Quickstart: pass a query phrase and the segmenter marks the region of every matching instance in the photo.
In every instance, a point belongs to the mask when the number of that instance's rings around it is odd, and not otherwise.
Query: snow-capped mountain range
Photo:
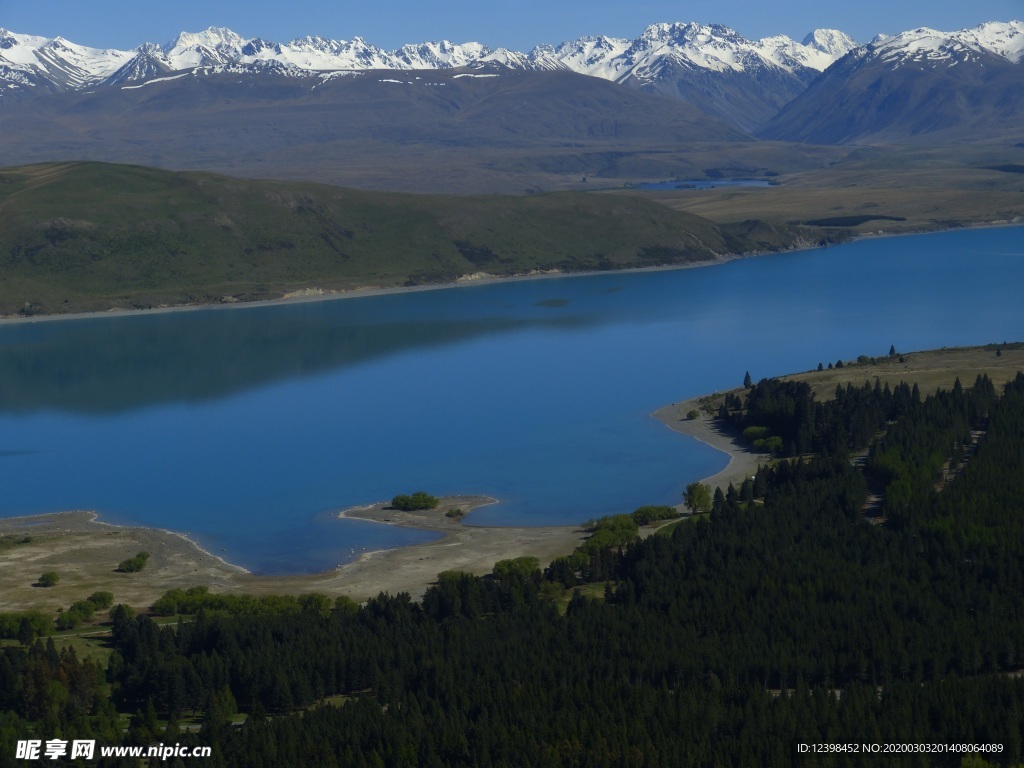
[[[991,22],[957,32],[947,33],[928,28],[920,28],[889,37],[881,35],[857,52],[863,58],[875,57],[895,65],[912,62],[930,64],[964,59],[971,60],[984,53],[994,54],[1012,63],[1020,63],[1024,58],[1024,22],[1015,21],[1006,23]]]
[[[850,37],[836,30],[815,30],[801,44],[782,35],[751,42],[726,26],[676,23],[651,25],[638,38],[586,37],[555,46],[541,45],[526,53],[474,43],[428,42],[386,51],[357,37],[348,41],[306,36],[284,44],[261,39],[245,39],[228,29],[212,27],[199,33],[182,32],[175,40],[163,46],[147,43],[129,51],[83,47],[60,37],[52,39],[0,30],[0,82],[9,90],[37,86],[57,91],[90,89],[105,84],[123,84],[190,70],[272,71],[296,75],[341,71],[384,69],[403,70],[439,69],[492,65],[529,70],[568,70],[617,82],[655,71],[657,64],[667,58],[694,68],[718,72],[740,72],[767,67],[792,73],[819,72],[857,46]]]
[[[849,36],[837,30],[815,30],[800,43],[782,35],[750,41],[726,26],[691,23],[652,24],[635,40],[602,36],[585,37],[555,46],[541,45],[526,53],[474,43],[428,42],[386,51],[357,37],[347,41],[305,36],[283,44],[258,38],[246,39],[228,29],[212,27],[199,33],[183,32],[167,45],[143,44],[133,50],[100,49],[79,45],[60,37],[52,39],[0,29],[0,81],[7,90],[37,86],[52,90],[78,90],[109,84],[133,82],[191,69],[272,71],[298,75],[336,71],[440,69],[495,64],[515,69],[538,70],[564,69],[617,82],[631,78],[650,79],[666,60],[690,68],[722,73],[768,68],[782,70],[806,80],[856,48],[861,56],[876,55],[892,60],[938,61],[957,52],[990,52],[1017,64],[1024,56],[1024,22],[991,22],[956,32],[944,32],[923,28],[877,39],[860,48]]]
[[[154,108],[173,101],[183,112],[198,109],[192,98],[206,88],[211,95],[225,80],[236,86],[231,97],[245,101],[260,98],[264,108],[284,109],[304,94],[319,104],[351,98],[338,90],[355,81],[419,84],[417,88],[443,87],[480,80],[475,92],[497,95],[505,81],[530,82],[534,100],[572,120],[584,112],[598,122],[577,130],[614,133],[619,115],[613,110],[600,120],[572,97],[586,85],[589,94],[598,83],[572,78],[573,73],[591,76],[607,89],[611,84],[685,103],[698,114],[725,121],[723,129],[758,138],[826,144],[878,140],[963,140],[1014,133],[1023,113],[1024,21],[989,22],[953,33],[919,28],[859,45],[841,31],[817,29],[799,43],[782,35],[753,41],[720,24],[654,23],[635,39],[593,36],[521,52],[474,43],[428,42],[386,51],[357,37],[347,41],[304,36],[284,44],[258,38],[247,39],[224,27],[184,33],[165,45],[146,43],[132,50],[89,48],[60,37],[54,39],[0,30],[0,103],[12,106],[37,95],[55,95],[59,101],[121,97],[140,105],[160,92],[174,98],[153,101]],[[364,109],[386,109],[394,95],[367,89]],[[402,70],[435,71],[433,78],[397,74]],[[351,77],[374,70],[396,72],[384,77]],[[464,67],[484,71],[451,73]]]

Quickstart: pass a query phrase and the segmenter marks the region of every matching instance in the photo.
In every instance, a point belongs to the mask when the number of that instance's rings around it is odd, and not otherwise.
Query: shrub
[[[591,536],[576,549],[588,555],[592,555],[602,550],[611,549],[628,544],[637,538],[639,525],[632,515],[623,514],[603,517],[595,521],[589,521],[583,525],[586,531],[591,532]]]
[[[674,507],[665,505],[647,505],[638,508],[633,512],[631,516],[638,525],[646,525],[659,520],[664,520],[677,518],[681,515]]]
[[[60,577],[58,573],[52,571],[50,572],[46,572],[41,575],[37,583],[41,587],[51,587],[59,583]]]
[[[56,628],[62,631],[74,629],[81,625],[86,620],[83,615],[73,610],[68,610],[60,614],[55,621]]]
[[[80,615],[85,620],[91,619],[95,611],[95,606],[88,600],[80,600],[82,601],[77,601],[71,605],[67,613],[74,613]]]
[[[439,498],[430,495],[423,491],[418,491],[410,495],[397,495],[392,500],[392,507],[399,510],[406,511],[434,509],[439,505]]]
[[[140,571],[144,568],[149,557],[150,556],[148,552],[143,551],[138,553],[132,558],[121,561],[117,569],[119,572],[132,573]]]
[[[525,556],[512,559],[507,559],[496,562],[492,570],[492,574],[495,578],[502,579],[508,579],[518,576],[527,578],[539,573],[540,569],[539,559],[531,556]]]
[[[87,599],[89,603],[91,603],[95,610],[105,610],[110,608],[113,604],[114,596],[112,592],[106,591],[96,591]]]
[[[779,455],[782,451],[782,438],[778,436],[774,436],[753,441],[753,446],[756,450],[775,455]]]
[[[743,437],[746,442],[753,443],[758,440],[770,437],[768,428],[764,426],[748,426],[743,431]]]

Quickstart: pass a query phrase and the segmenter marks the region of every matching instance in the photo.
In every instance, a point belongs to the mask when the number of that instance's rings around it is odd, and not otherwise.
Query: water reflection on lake
[[[481,492],[504,502],[474,514],[470,521],[499,524],[569,523],[650,503],[675,503],[686,483],[720,469],[723,455],[665,429],[647,416],[664,403],[739,384],[748,369],[756,379],[863,354],[1024,338],[1024,311],[1021,307],[1022,229],[999,229],[864,241],[830,249],[740,260],[712,268],[558,278],[305,304],[0,326],[0,515],[16,515],[63,509],[97,509],[105,519],[185,530],[230,559],[260,571],[299,571],[330,567],[362,549],[410,543],[430,534],[334,518],[331,511],[421,489],[437,494]]]

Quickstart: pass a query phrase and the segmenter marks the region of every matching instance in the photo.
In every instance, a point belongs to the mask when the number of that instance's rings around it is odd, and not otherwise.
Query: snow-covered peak
[[[35,51],[43,47],[49,42],[48,38],[20,34],[11,32],[5,29],[0,29],[0,61],[16,65],[27,65],[36,63]]]
[[[176,39],[164,47],[166,58],[172,68],[176,70],[207,66],[221,65],[238,60],[247,41],[228,28],[211,27],[203,31],[195,33],[181,32]]]
[[[829,55],[810,47],[803,45],[784,35],[779,35],[760,39],[752,44],[752,49],[763,58],[790,72],[805,68],[809,68],[821,71],[831,64],[834,58]]]
[[[689,23],[661,23],[648,26],[639,38],[631,42],[627,55],[636,68],[649,72],[656,71],[656,59],[669,58],[687,66],[721,72],[731,71],[742,72],[777,67],[791,73],[797,73],[810,69],[821,71],[856,44],[842,33],[834,33],[842,38],[831,42],[824,33],[819,46],[798,43],[784,35],[767,37],[757,41],[748,40],[731,28],[716,24],[704,25],[689,21]],[[813,33],[809,37],[813,43],[815,39]]]
[[[464,67],[483,58],[490,53],[490,49],[480,43],[474,42],[455,44],[447,40],[436,42],[429,42],[416,45],[408,44],[394,52],[396,59],[411,69],[427,69]]]
[[[479,63],[494,64],[511,69],[528,69],[541,68],[535,66],[529,55],[503,48],[498,48],[483,55],[478,61]]]
[[[0,30],[0,81],[45,85],[58,90],[86,88],[101,82],[128,82],[190,70],[301,74],[382,69],[434,69],[489,65],[515,69],[548,70],[564,69],[618,82],[633,78],[647,83],[663,76],[678,77],[681,70],[722,72],[787,71],[805,82],[853,49],[858,56],[933,63],[943,59],[966,60],[987,51],[1015,63],[1024,60],[1024,21],[990,22],[971,29],[948,33],[922,28],[891,37],[880,36],[860,49],[849,36],[837,30],[816,29],[799,43],[782,34],[751,41],[727,26],[692,22],[650,24],[635,40],[593,35],[555,45],[539,45],[528,53],[499,48],[493,50],[478,42],[456,43],[445,40],[406,45],[394,51],[386,51],[358,37],[340,40],[309,36],[282,43],[260,38],[246,39],[227,28],[214,27],[198,32],[183,32],[164,46],[145,44],[132,51],[87,48],[58,37],[53,39]]]
[[[966,41],[970,41],[979,47],[997,54],[1015,63],[1024,62],[1024,21],[1012,21],[1010,22],[988,22],[971,29],[964,30],[958,34]]]
[[[915,62],[919,64],[930,64],[975,59],[982,53],[994,54],[1015,63],[1021,62],[1024,57],[1024,21],[990,22],[973,28],[950,32],[944,32],[925,27],[907,31],[890,37],[879,36],[865,49],[865,55],[872,56],[891,63]]]
[[[259,38],[255,38],[246,42],[240,49],[241,56],[256,56],[268,50],[271,54],[280,52],[280,47],[277,43]]]
[[[357,36],[350,41],[342,40],[332,40],[319,37],[306,37],[296,39],[287,44],[279,45],[274,49],[266,48],[256,58],[271,59],[303,69],[316,72],[360,69],[383,69],[396,68],[392,55]]]
[[[534,58],[538,61],[548,62],[547,68],[566,68],[576,72],[606,79],[617,79],[629,63],[623,59],[631,44],[630,40],[601,36],[586,36],[573,41],[565,42],[553,49],[537,47],[533,50]]]
[[[183,50],[201,46],[213,50],[219,50],[228,51],[240,49],[247,41],[228,28],[212,26],[200,32],[191,32],[183,31],[172,41],[165,46],[165,52],[170,53],[177,50]]]
[[[829,29],[816,29],[807,35],[802,42],[802,45],[837,58],[841,57],[853,49],[857,47],[857,43],[848,35],[839,30]]]
[[[14,46],[20,46],[28,48],[40,48],[50,40],[44,37],[17,33],[11,31],[4,28],[0,28],[0,48],[7,49]]]
[[[788,71],[793,72],[805,68],[821,72],[851,50],[857,47],[857,43],[848,36],[836,30],[814,30],[805,37],[801,44],[784,35],[767,37],[752,43],[752,49],[762,57]]]
[[[145,44],[136,49],[135,55],[104,80],[104,84],[118,84],[149,80],[166,74],[171,68],[163,54],[162,47],[154,44]]]
[[[62,87],[77,88],[86,87],[102,80],[112,74],[135,55],[131,52],[108,49],[97,49],[76,44],[58,36],[31,50],[36,61],[25,63],[38,72],[44,73],[51,82]]]

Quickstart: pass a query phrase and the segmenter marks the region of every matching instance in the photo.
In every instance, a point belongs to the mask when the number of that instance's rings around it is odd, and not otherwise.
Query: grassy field
[[[980,145],[951,148],[863,148],[825,167],[780,175],[779,185],[766,188],[723,188],[701,191],[666,191],[637,193],[679,210],[690,212],[720,223],[757,219],[774,224],[845,218],[862,222],[841,228],[854,235],[920,232],[970,225],[1019,222],[1024,219],[1024,175],[994,169],[999,158],[1024,154],[1024,150],[997,146]]]
[[[917,384],[923,396],[934,393],[938,389],[950,389],[958,377],[964,387],[970,387],[978,375],[987,374],[998,389],[1024,369],[1024,343],[1015,342],[973,347],[964,347],[906,353],[854,361],[844,362],[844,367],[794,374],[780,378],[808,382],[818,401],[833,398],[837,385],[861,386],[866,382],[873,384],[877,378],[883,386],[887,383],[893,387],[904,381],[911,385]]]
[[[512,196],[432,196],[357,191],[309,183],[242,180],[204,173],[176,173],[141,167],[91,163],[59,163],[0,170],[0,314],[39,314],[267,299],[304,289],[344,290],[359,287],[442,283],[479,272],[501,276],[539,271],[584,271],[709,261],[720,255],[764,248],[748,237],[752,226],[726,227],[636,196],[593,195],[575,192]],[[822,234],[818,231],[772,227],[772,237],[784,247]]]
[[[917,385],[923,398],[939,389],[951,389],[958,377],[963,387],[971,386],[979,374],[986,374],[998,389],[1020,371],[1024,372],[1024,342],[1003,342],[983,346],[947,348],[925,351],[907,352],[875,357],[863,356],[856,360],[843,361],[843,368],[829,368],[826,360],[824,370],[811,370],[778,377],[783,380],[803,381],[809,383],[816,400],[825,401],[834,398],[837,386],[863,386],[866,382],[873,386],[877,378],[881,386],[888,384],[891,389],[903,381],[912,386]],[[699,406],[708,413],[715,413],[729,392],[722,392],[699,398]],[[733,393],[742,395],[743,389],[734,389]]]

